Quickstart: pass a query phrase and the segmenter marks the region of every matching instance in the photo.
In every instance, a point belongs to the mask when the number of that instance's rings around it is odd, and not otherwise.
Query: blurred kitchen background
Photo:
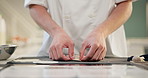
[[[0,45],[3,44],[14,44],[18,45],[18,47],[15,52],[12,56],[12,58],[15,57],[28,56],[32,56],[36,55],[41,46],[43,35],[43,31],[32,19],[29,14],[29,13],[28,9],[24,8],[24,0],[0,0]],[[146,0],[140,0],[134,3],[133,4],[133,13],[130,19],[126,22],[125,27],[127,39],[128,51],[128,55],[138,55],[147,53],[148,55],[148,1]]]

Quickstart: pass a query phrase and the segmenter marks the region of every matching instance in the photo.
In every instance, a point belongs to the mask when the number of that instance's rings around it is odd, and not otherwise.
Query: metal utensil
[[[0,60],[5,60],[9,58],[14,52],[17,47],[17,45],[0,45]]]

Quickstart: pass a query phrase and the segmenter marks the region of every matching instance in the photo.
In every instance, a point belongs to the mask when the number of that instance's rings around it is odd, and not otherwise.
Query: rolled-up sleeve
[[[30,6],[28,5],[35,4],[40,5],[46,7],[44,8],[48,8],[48,5],[47,0],[25,0],[24,6],[27,8]]]
[[[119,3],[125,1],[129,1],[127,0],[115,0],[116,3]],[[139,0],[132,0],[134,2]]]

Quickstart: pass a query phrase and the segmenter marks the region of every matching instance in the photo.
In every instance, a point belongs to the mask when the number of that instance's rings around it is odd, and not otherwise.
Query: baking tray
[[[107,57],[103,60],[99,61],[87,62],[83,62],[79,60],[64,61],[54,61],[50,60],[48,56],[45,56],[41,57],[21,57],[7,63],[10,64],[30,64],[45,65],[50,65],[59,64],[57,65],[64,64],[82,64],[89,65],[104,64],[108,64],[106,65],[115,64],[131,64],[131,62],[129,62],[128,63],[127,58],[115,57]]]
[[[90,62],[83,62],[79,60],[64,61],[56,61],[50,60],[48,56],[43,56],[41,57],[21,57],[11,61],[7,62],[8,65],[13,65],[13,64],[17,65],[19,64],[26,65],[30,64],[35,65],[72,65],[76,64],[81,65],[111,65],[115,64],[126,65],[132,65],[148,70],[148,64],[147,60],[146,62],[140,62],[136,63],[131,61],[132,62],[127,61],[127,57],[105,57],[105,59],[100,61]]]

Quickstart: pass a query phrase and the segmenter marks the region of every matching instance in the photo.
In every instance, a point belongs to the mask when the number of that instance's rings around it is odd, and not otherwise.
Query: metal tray
[[[59,64],[57,65],[64,64],[85,64],[89,65],[102,64],[131,64],[131,62],[129,62],[128,63],[127,58],[113,57],[114,58],[108,57],[107,56],[104,60],[91,62],[83,62],[79,60],[64,61],[53,61],[48,58],[48,56],[43,56],[45,57],[24,57],[18,58],[12,61],[8,62],[8,64],[33,64],[44,65],[48,65]]]

